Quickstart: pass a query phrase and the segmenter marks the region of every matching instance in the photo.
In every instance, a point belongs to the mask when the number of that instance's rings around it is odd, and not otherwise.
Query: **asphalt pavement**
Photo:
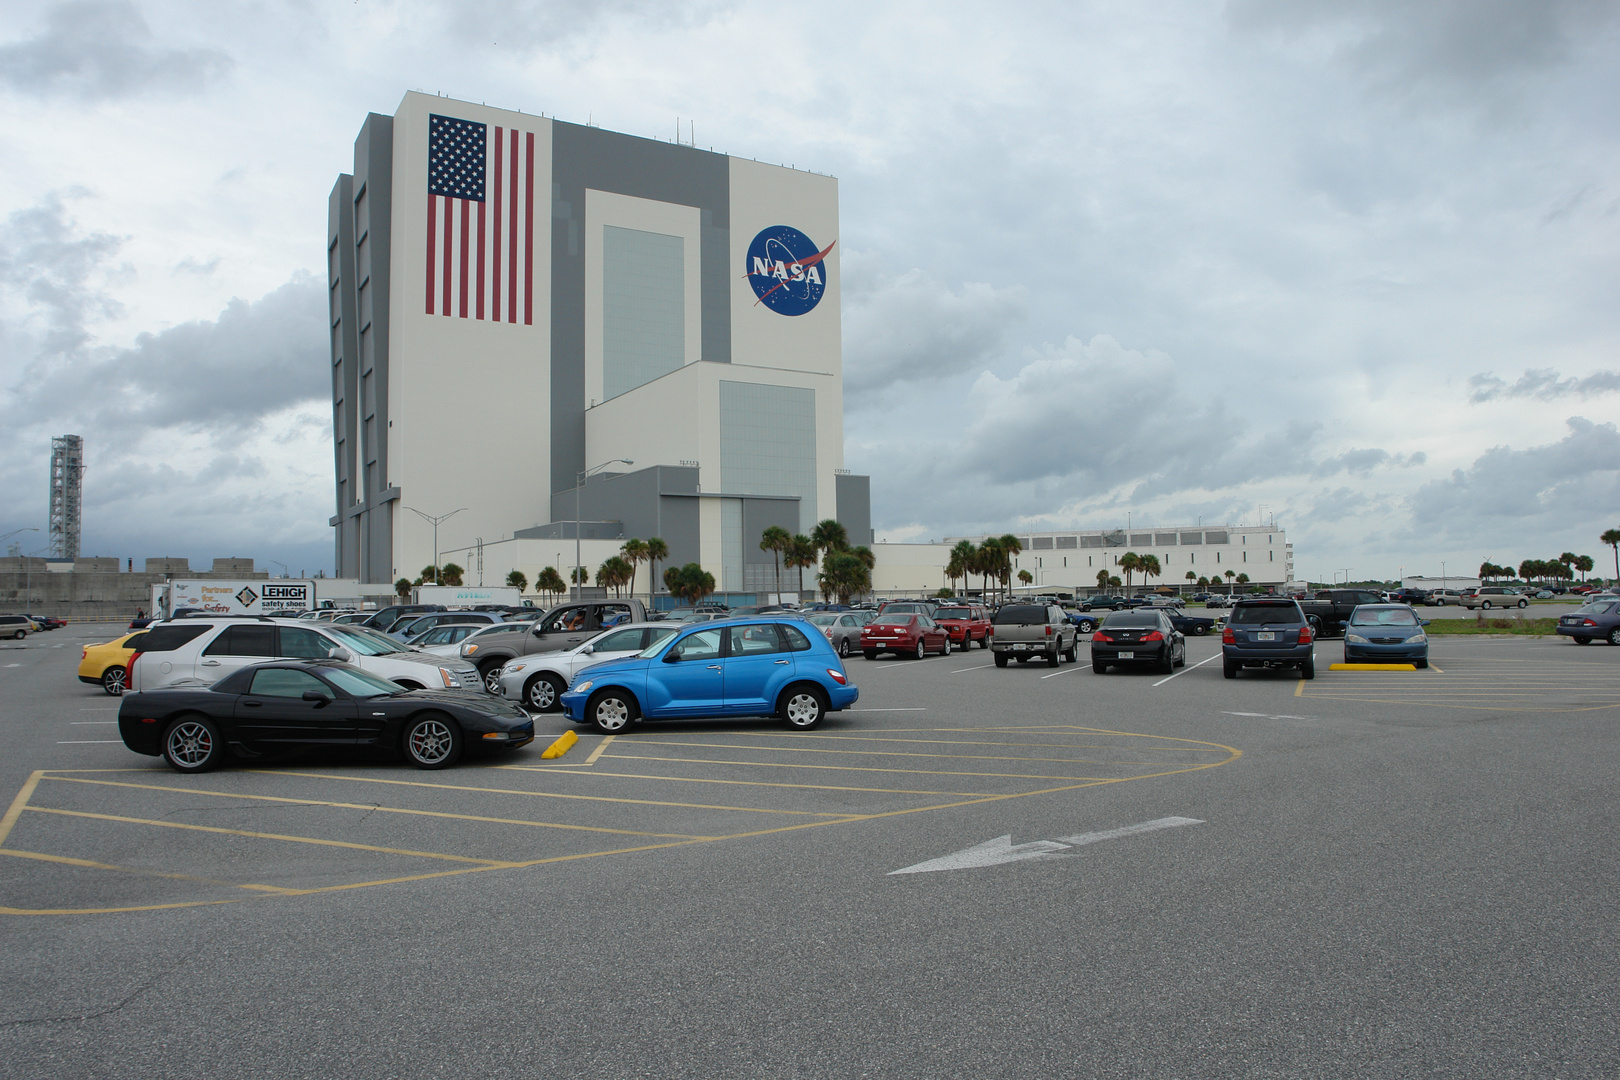
[[[1437,638],[1428,672],[1328,672],[1340,643],[1321,643],[1315,681],[1279,671],[1222,679],[1216,638],[1192,639],[1181,671],[1092,673],[1088,664],[995,667],[982,649],[929,660],[848,661],[862,700],[809,734],[768,721],[642,725],[610,741],[590,733],[553,765],[539,751],[568,725],[543,715],[533,747],[437,773],[334,754],[185,777],[117,742],[116,701],[73,678],[81,643],[113,637],[113,628],[75,626],[0,647],[0,807],[12,807],[0,829],[0,1077],[358,1077],[1612,1077],[1620,1073],[1615,810],[1620,649],[1530,638]]]

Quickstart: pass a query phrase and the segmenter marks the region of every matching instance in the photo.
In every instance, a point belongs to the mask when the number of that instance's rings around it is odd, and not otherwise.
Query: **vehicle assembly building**
[[[572,563],[576,534],[593,550],[582,560],[588,568],[629,537],[662,537],[672,563],[701,562],[723,590],[754,590],[774,583],[773,558],[757,546],[767,525],[805,533],[819,520],[835,516],[858,544],[872,540],[868,480],[843,471],[838,184],[831,177],[413,91],[392,116],[369,114],[355,143],[353,172],[340,175],[330,197],[328,238],[335,471],[335,573],[373,584],[417,575],[438,557],[477,550],[492,574]]]

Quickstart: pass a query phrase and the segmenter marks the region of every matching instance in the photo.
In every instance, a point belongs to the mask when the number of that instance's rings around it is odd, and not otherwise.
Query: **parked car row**
[[[0,638],[23,639],[30,633],[39,633],[57,629],[66,625],[66,621],[47,616],[25,613],[14,613],[0,616]]]

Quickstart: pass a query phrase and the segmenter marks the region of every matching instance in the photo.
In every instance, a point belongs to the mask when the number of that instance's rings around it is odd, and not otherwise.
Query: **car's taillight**
[[[1235,643],[1235,632],[1229,625],[1223,630],[1222,639],[1223,644],[1231,644]]]
[[[1301,644],[1312,643],[1314,639],[1313,629],[1308,625],[1300,629],[1298,641]]]
[[[988,626],[986,630],[986,638],[993,637],[994,631],[994,624]]]
[[[136,662],[142,654],[139,650],[131,654],[131,656],[126,665],[125,683],[126,689],[133,689],[134,676],[135,672]]]
[[[1594,619],[1588,618],[1584,620],[1583,625],[1588,626],[1596,626],[1597,624]]]
[[[847,685],[847,680],[845,674],[837,669],[826,669],[828,676],[840,685]]]
[[[88,653],[87,647],[81,650],[81,663],[87,659]]]
[[[1045,636],[1053,636],[1053,627],[1049,624],[1044,627]]]
[[[1161,631],[1152,631],[1142,637],[1141,641],[1146,642],[1163,641],[1164,637]]]
[[[1092,642],[1112,643],[1114,639],[1111,635],[1099,630],[1094,632],[1092,636]]]

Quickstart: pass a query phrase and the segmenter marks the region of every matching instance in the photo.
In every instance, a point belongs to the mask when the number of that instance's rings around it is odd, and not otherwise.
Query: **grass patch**
[[[1502,635],[1553,636],[1558,622],[1557,618],[1486,617],[1482,615],[1475,618],[1433,619],[1427,628],[1428,634],[1449,635]]]

